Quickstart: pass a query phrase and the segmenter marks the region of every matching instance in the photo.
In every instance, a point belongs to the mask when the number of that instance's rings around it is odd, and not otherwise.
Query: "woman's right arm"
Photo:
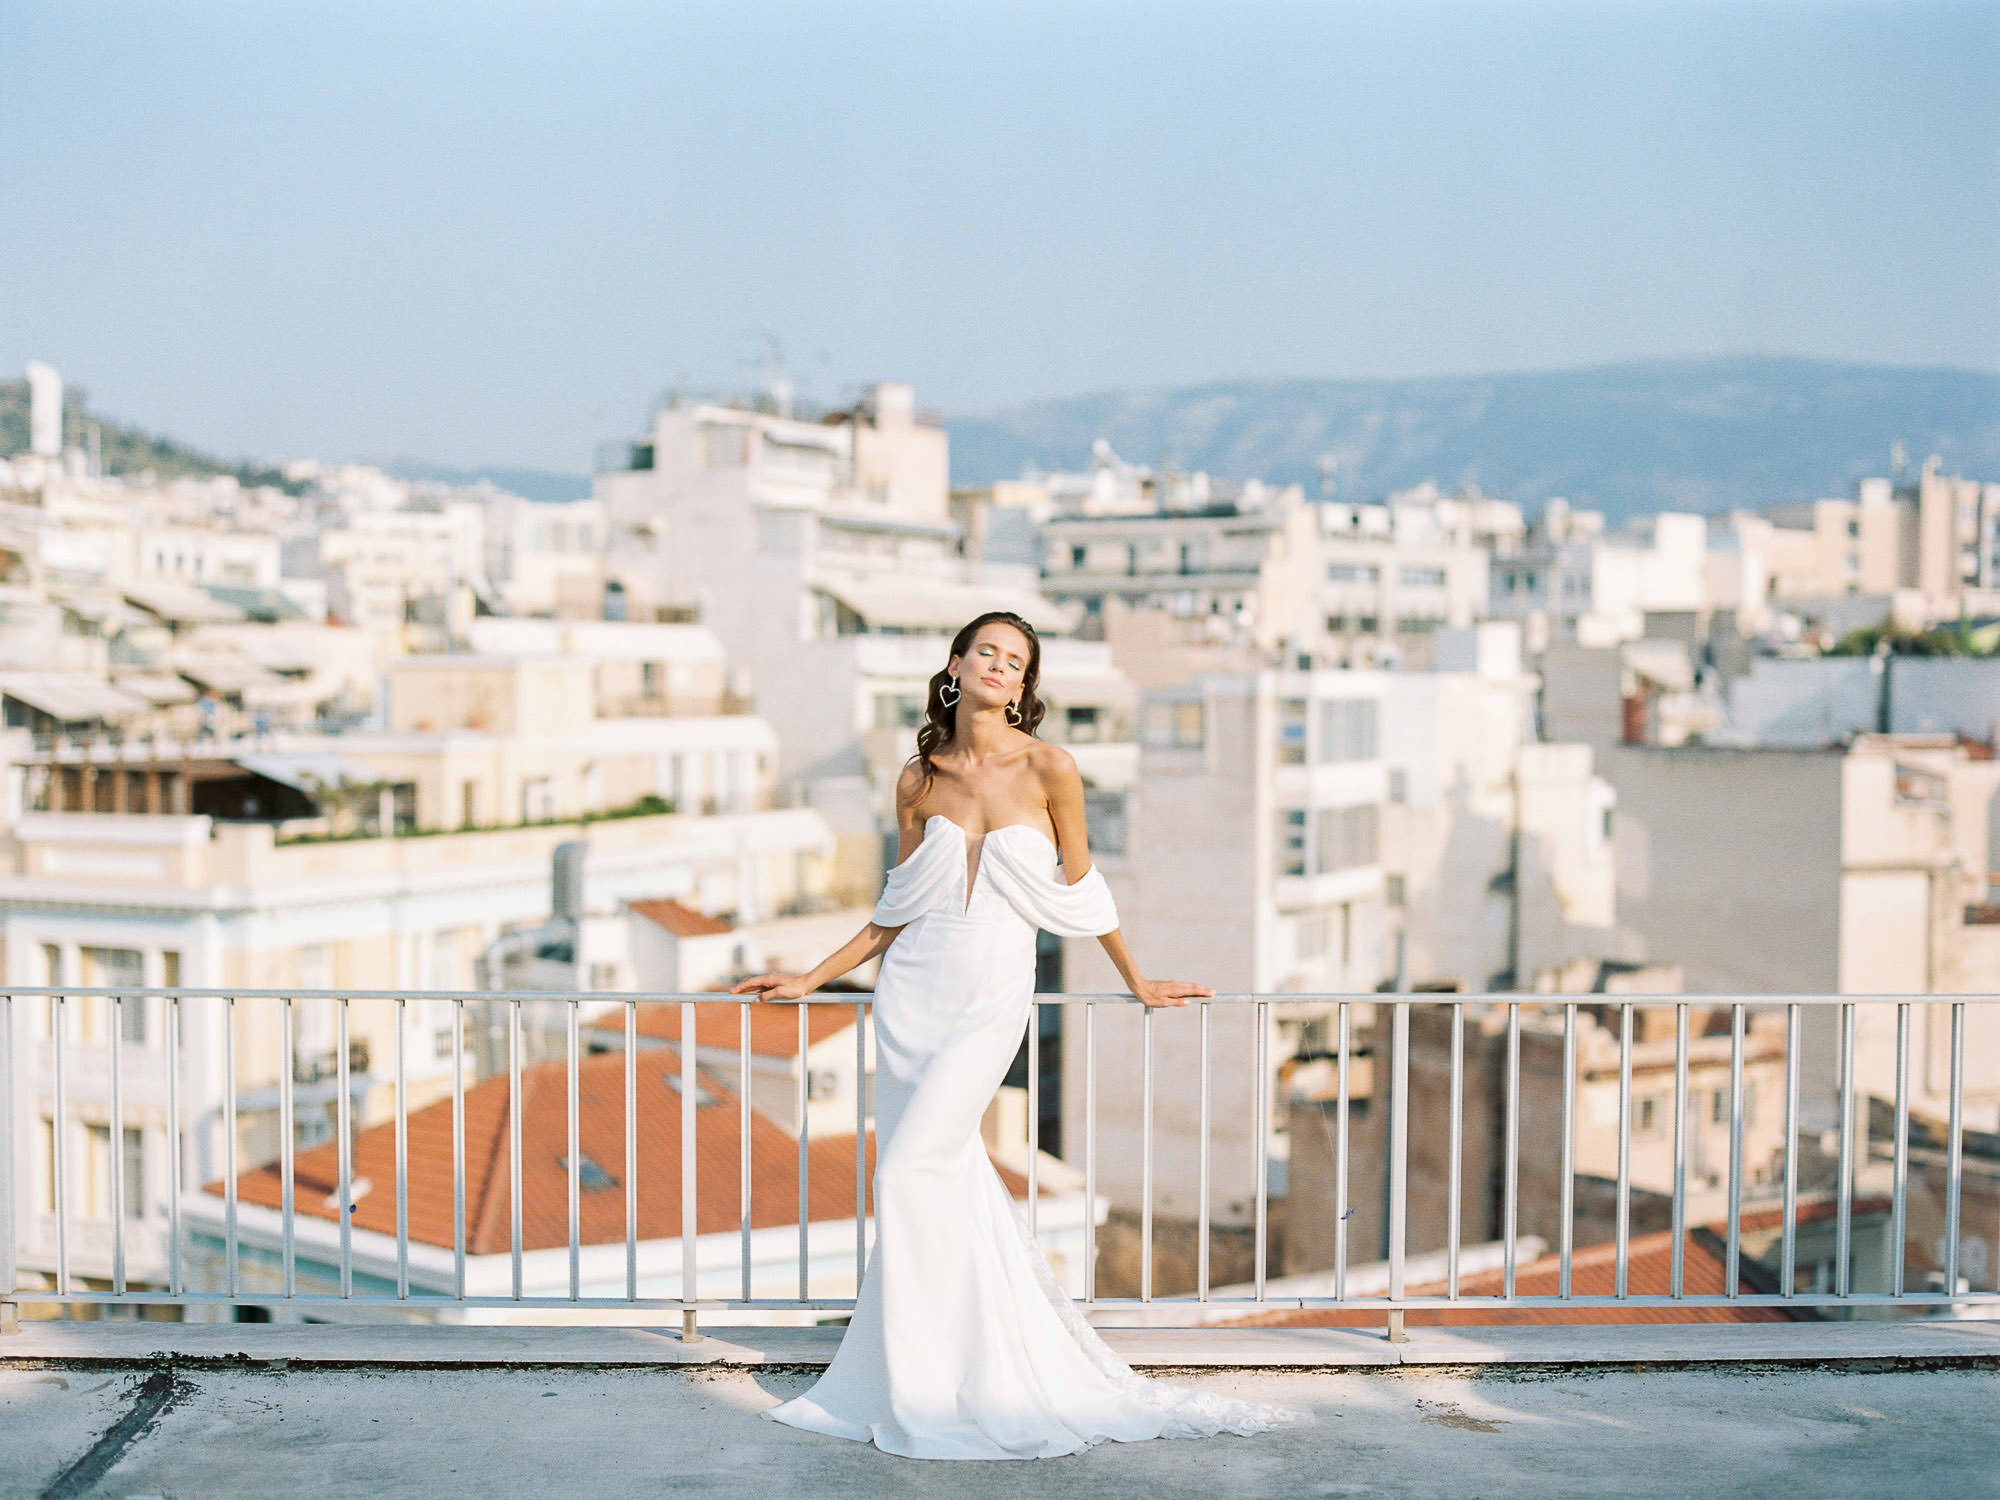
[[[730,994],[741,994],[754,990],[758,1000],[788,1000],[801,998],[887,951],[903,927],[888,927],[871,921],[844,945],[805,974],[766,973],[748,978],[731,987]],[[896,808],[899,830],[898,866],[906,859],[922,840],[923,826],[914,809],[922,776],[912,767],[906,767],[896,787]]]

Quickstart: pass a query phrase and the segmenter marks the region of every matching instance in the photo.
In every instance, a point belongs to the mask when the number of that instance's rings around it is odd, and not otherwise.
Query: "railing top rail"
[[[2000,1004],[2000,994],[1931,992],[1849,994],[1717,993],[1611,994],[1549,994],[1526,992],[1220,992],[1188,1004],[1323,1004],[1518,1005],[1530,1007],[1713,1005],[1781,1006],[1788,1005],[1834,1006],[1852,1004]],[[162,997],[255,999],[446,1000],[536,1002],[635,1002],[647,1004],[758,1003],[756,997],[719,992],[557,991],[450,989],[322,989],[247,987],[50,986],[0,986],[0,997]],[[1134,996],[1122,992],[1036,992],[1034,1000],[1043,1004],[1134,1004]],[[853,1006],[872,1002],[871,991],[818,991],[804,998],[803,1003]],[[801,1000],[767,1002],[790,1005]]]

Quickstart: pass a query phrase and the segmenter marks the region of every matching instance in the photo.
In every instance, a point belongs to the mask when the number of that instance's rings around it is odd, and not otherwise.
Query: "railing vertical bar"
[[[580,1157],[580,1054],[579,1019],[577,1003],[571,1000],[566,1006],[565,1051],[566,1082],[566,1182],[568,1229],[568,1297],[573,1302],[580,1300]]]
[[[1509,1299],[1516,1295],[1517,1252],[1519,1195],[1520,1107],[1520,1005],[1511,1001],[1508,1006],[1506,1046],[1506,1110],[1504,1126],[1503,1237],[1503,1295]]]
[[[1853,1185],[1853,1151],[1852,1132],[1855,1084],[1855,1007],[1851,1001],[1841,1004],[1840,1080],[1840,1109],[1836,1230],[1836,1293],[1847,1296],[1851,1288],[1851,1232]]]
[[[1787,1005],[1785,1103],[1785,1136],[1780,1279],[1782,1294],[1789,1297],[1796,1294],[1796,1234],[1798,1179],[1798,1123],[1800,1006],[1794,1002]]]
[[[452,1111],[454,1298],[463,1302],[466,1296],[466,1202],[464,1088],[463,1066],[465,1045],[464,1000],[454,999],[454,1027]],[[486,1034],[485,1025],[482,1021],[482,1034]]]
[[[1741,1212],[1742,1204],[1745,1007],[1739,1001],[1731,1006],[1730,1115],[1727,1221],[1725,1256],[1725,1295],[1734,1297],[1740,1294]]]
[[[1039,1222],[1038,1213],[1039,1181],[1040,1048],[1039,1037],[1041,1006],[1038,998],[1030,1001],[1028,1036],[1028,1218],[1030,1239],[1037,1239]]]
[[[180,1203],[184,1173],[180,1088],[180,1037],[184,1014],[180,994],[171,996],[167,1025],[168,1144],[170,1157],[169,1187],[169,1291],[177,1296],[183,1291],[183,1272]]]
[[[1576,1002],[1564,1003],[1563,1036],[1559,1210],[1559,1255],[1558,1296],[1567,1300],[1573,1293],[1576,1066]]]
[[[867,1194],[866,1143],[868,1116],[866,1007],[858,1000],[855,1005],[855,1126],[855,1281],[857,1292],[865,1274]],[[1030,1144],[1030,1211],[1032,1236],[1033,1196],[1033,1132],[1031,1103]],[[1031,1002],[1031,1022],[1035,1011]]]
[[[681,1154],[680,1170],[681,1186],[680,1236],[682,1256],[680,1293],[684,1342],[699,1338],[696,1305],[699,1295],[697,1251],[700,1234],[698,1195],[698,1145],[697,1004],[685,1001],[681,1006],[680,1109]],[[802,1071],[806,1060],[802,1049],[799,1061]]]
[[[70,1291],[68,1265],[68,1208],[69,1192],[67,1082],[67,995],[55,995],[50,1008],[53,1043],[53,1159],[56,1242],[56,1291],[66,1296]]]
[[[1142,1102],[1140,1299],[1142,1303],[1152,1301],[1154,1153],[1154,1110],[1153,1071],[1154,1051],[1153,1010],[1146,1006],[1141,1013],[1142,1043]]]
[[[14,1121],[17,1097],[17,1071],[13,995],[0,993],[0,1298],[17,1290],[19,1226],[21,1222],[16,1196],[14,1160],[15,1146]]]
[[[1350,1003],[1343,1000],[1338,1004],[1337,1021],[1335,1163],[1336,1230],[1335,1235],[1335,1299],[1345,1301],[1347,1269],[1350,1251],[1349,1195],[1350,1181],[1349,1123],[1351,1090],[1350,1067],[1350,1044],[1351,1026]]]
[[[508,1060],[509,1076],[509,1154],[511,1295],[518,1300],[523,1296],[522,1114],[522,1035],[521,1001],[509,1000]]]
[[[1945,1293],[1954,1297],[1958,1292],[1962,1172],[1964,1025],[1965,1008],[1961,1001],[1950,1005],[1951,1028],[1950,1045],[1950,1092],[1948,1108],[1948,1154],[1946,1214]],[[2000,1276],[1996,1276],[1996,1285],[2000,1285]]]
[[[1409,1082],[1409,1042],[1410,1008],[1407,999],[1393,1002],[1390,1069],[1391,1107],[1389,1125],[1389,1222],[1388,1245],[1389,1299],[1396,1303],[1405,1297],[1408,1210]],[[1396,1307],[1387,1316],[1387,1338],[1393,1342],[1404,1342],[1405,1311]]]
[[[1622,1298],[1628,1295],[1630,1233],[1630,1155],[1633,1054],[1633,1004],[1628,1001],[1621,1005],[1616,1198],[1616,1252],[1614,1296]]]
[[[109,1037],[110,1080],[111,1086],[110,1157],[112,1197],[113,1292],[122,1297],[126,1291],[126,1274],[124,1232],[126,1186],[123,1167],[124,1154],[123,1147],[124,1119],[122,1090],[123,1014],[125,997],[121,994],[111,997]]]
[[[1209,1301],[1211,1221],[1210,1189],[1211,1173],[1210,1150],[1211,1118],[1211,1008],[1206,1000],[1199,1002],[1199,1048],[1197,1256],[1197,1302]]]
[[[282,999],[280,1012],[281,1044],[279,1101],[280,1107],[281,1243],[281,1283],[283,1294],[287,1299],[296,1295],[295,1182],[296,1141],[294,1083],[296,1049],[294,999],[288,995]]]
[[[1254,1259],[1255,1301],[1266,1300],[1268,1237],[1268,1135],[1270,1110],[1268,1096],[1268,1042],[1270,1019],[1267,1002],[1258,1001],[1254,1007],[1256,1029],[1254,1090],[1256,1165],[1255,1186],[1255,1232]]]
[[[798,1262],[797,1266],[798,1298],[802,1303],[809,1298],[809,1200],[808,1060],[809,1038],[808,1006],[803,999],[796,1005],[797,1021],[795,1097],[797,1116],[797,1180]]]
[[[623,1169],[626,1293],[628,1303],[638,1300],[637,1244],[638,1186],[636,1055],[637,1049],[636,1002],[628,999],[622,1005],[624,1036],[622,1067],[623,1099]]]
[[[406,1044],[407,998],[399,994],[395,1001],[395,1170],[397,1271],[397,1297],[404,1300],[409,1296],[408,1100],[406,1073]]]
[[[1896,1006],[1895,1107],[1895,1130],[1893,1168],[1891,1251],[1891,1293],[1899,1298],[1904,1292],[1906,1248],[1909,1118],[1909,1092],[1908,1083],[1911,1006],[1904,1001]]]
[[[1687,1115],[1689,1083],[1689,1007],[1682,1001],[1675,1006],[1676,1037],[1673,1136],[1673,1168],[1669,1295],[1678,1298],[1684,1295],[1686,1217]]]
[[[352,1188],[353,1157],[351,1152],[350,1017],[348,996],[337,1000],[337,1135],[336,1144],[340,1267],[339,1271],[340,1297],[352,1297],[352,1222],[354,1207]],[[233,1039],[234,1000],[232,996],[230,1032]],[[231,1134],[233,1143],[234,1129],[232,1120]],[[232,1165],[231,1180],[235,1175]]]
[[[751,1041],[751,1001],[739,1002],[739,1197],[741,1298],[750,1301],[752,1284],[752,1254],[751,1239],[753,1224],[752,1190]]]
[[[224,1008],[224,1057],[225,1207],[226,1221],[225,1278],[228,1295],[235,1298],[239,1293],[240,1246],[238,1229],[237,1108],[235,1041],[235,996],[227,996]],[[345,1295],[346,1214],[342,1214],[343,1286]],[[343,1209],[346,1202],[346,1186],[344,1178],[341,1186]],[[345,1083],[345,1053],[343,1036],[342,1079]],[[343,1086],[340,1104],[345,1108],[346,1096]]]
[[[1085,1194],[1084,1217],[1085,1237],[1084,1270],[1085,1301],[1095,1300],[1095,1283],[1097,1198],[1096,1187],[1096,1125],[1095,1006],[1085,1004],[1084,1009],[1085,1056]]]

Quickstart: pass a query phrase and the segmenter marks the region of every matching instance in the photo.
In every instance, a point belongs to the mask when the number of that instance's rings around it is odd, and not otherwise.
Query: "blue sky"
[[[924,406],[964,412],[1036,396],[1238,377],[1411,375],[1555,368],[1626,359],[1749,351],[2000,368],[2000,5],[1967,3],[1061,4],[651,4],[103,3],[8,0],[0,25],[0,371],[50,359],[107,411],[231,455],[411,455],[448,463],[585,467],[593,441],[629,432],[662,390],[744,384],[772,335],[800,387],[831,400],[876,377],[911,380]]]

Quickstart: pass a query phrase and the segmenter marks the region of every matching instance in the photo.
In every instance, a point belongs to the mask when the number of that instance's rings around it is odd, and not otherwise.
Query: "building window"
[[[1399,909],[1406,905],[1406,877],[1401,874],[1385,876],[1385,899],[1388,906]]]
[[[877,694],[874,701],[874,727],[879,730],[909,729],[921,726],[924,716],[924,698],[918,694]]]
[[[1279,764],[1304,765],[1307,759],[1308,700],[1301,698],[1288,698],[1281,701],[1280,712],[1278,758]]]
[[[1347,617],[1343,614],[1334,614],[1326,616],[1326,629],[1329,634],[1339,634],[1345,631],[1347,627]]]
[[[1085,567],[1087,554],[1087,547],[1083,545],[1072,545],[1070,549],[1071,565],[1074,570],[1081,570]]]
[[[147,1210],[146,1193],[144,1135],[141,1129],[126,1127],[123,1131],[123,1174],[124,1214],[127,1219],[138,1220],[145,1218]]]
[[[1642,1097],[1634,1100],[1634,1116],[1633,1129],[1635,1134],[1641,1136],[1652,1136],[1659,1130],[1661,1114],[1657,1097]]]
[[[1153,698],[1147,701],[1142,711],[1141,736],[1143,745],[1161,748],[1200,748],[1204,742],[1204,705],[1200,699]]]
[[[1084,792],[1086,835],[1090,847],[1097,852],[1108,855],[1123,855],[1127,853],[1128,828],[1127,795],[1123,790],[1085,786]]]
[[[1379,703],[1373,698],[1342,698],[1323,701],[1321,705],[1321,730],[1319,760],[1323,763],[1372,760],[1377,757],[1379,744]]]
[[[1405,566],[1400,569],[1399,582],[1406,587],[1442,588],[1447,583],[1447,571],[1441,567],[1417,566]]]
[[[1073,705],[1065,709],[1067,739],[1072,743],[1096,743],[1100,738],[1100,709],[1098,705]]]
[[[1711,1095],[1710,1123],[1722,1124],[1728,1121],[1728,1108],[1727,1091],[1717,1088]]]
[[[1388,801],[1393,804],[1406,804],[1408,800],[1408,778],[1406,769],[1400,767],[1390,768],[1388,775]]]
[[[1303,960],[1321,957],[1329,950],[1331,938],[1329,914],[1322,910],[1303,914],[1296,919],[1295,951],[1297,958]]]
[[[1377,861],[1379,844],[1379,809],[1372,803],[1351,806],[1323,808],[1317,811],[1315,872],[1324,874],[1371,865]]]
[[[1374,584],[1380,581],[1380,570],[1378,566],[1370,564],[1344,563],[1335,562],[1327,564],[1327,578],[1330,583],[1359,583]]]
[[[1304,876],[1308,873],[1307,842],[1308,815],[1305,808],[1289,808],[1280,811],[1278,832],[1279,844],[1278,872],[1283,876]]]

